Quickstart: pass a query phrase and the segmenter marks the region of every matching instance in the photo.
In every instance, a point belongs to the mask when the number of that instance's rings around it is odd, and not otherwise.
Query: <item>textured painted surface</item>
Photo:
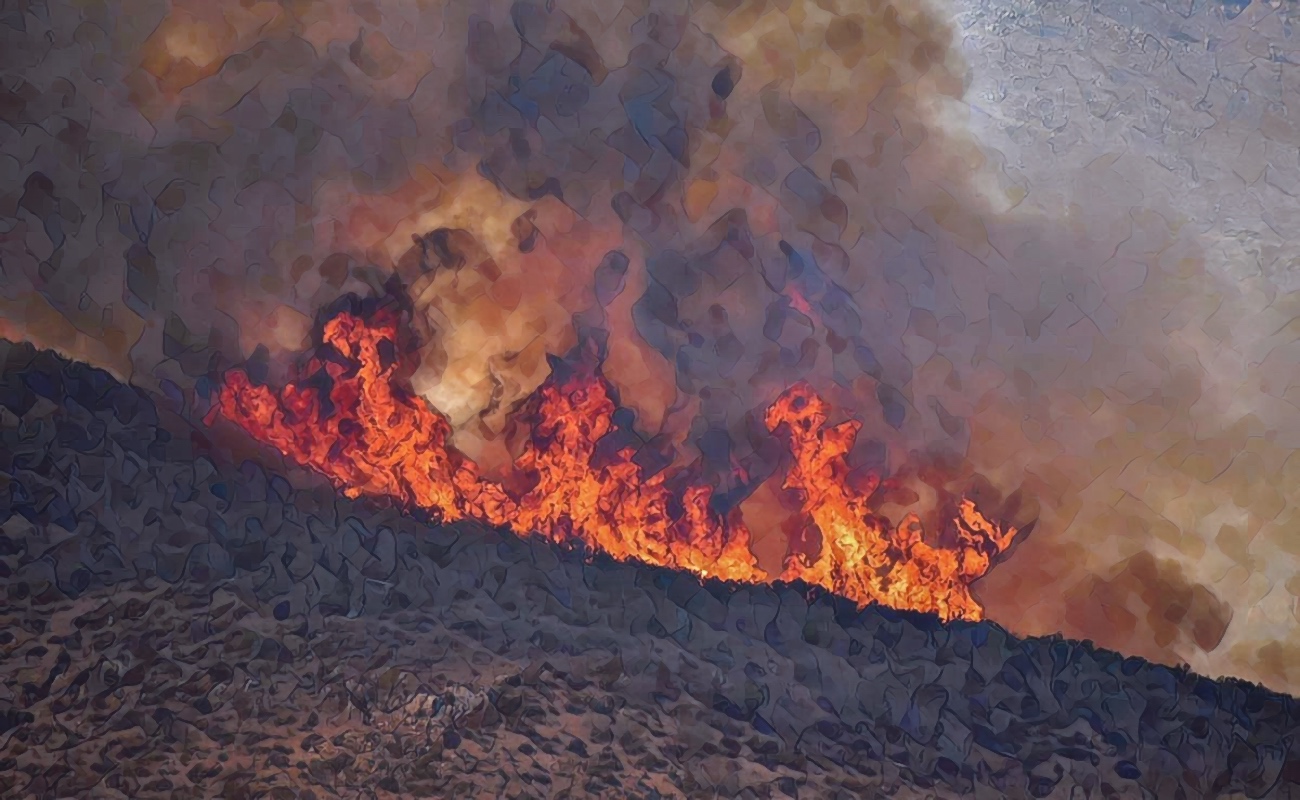
[[[6,797],[256,797],[927,798],[1292,798],[1300,794],[1300,701],[1237,681],[1216,681],[1060,639],[1020,641],[992,622],[940,624],[934,617],[857,607],[805,587],[703,585],[689,574],[595,559],[470,525],[427,527],[396,511],[339,500],[321,479],[274,463],[268,472],[230,448],[100,373],[24,346],[0,346],[0,765],[0,794]]]
[[[416,300],[430,342],[415,385],[460,427],[457,443],[489,467],[506,461],[506,410],[546,376],[545,354],[572,344],[572,316],[599,307],[614,350],[606,368],[648,434],[660,433],[686,457],[723,438],[756,484],[775,468],[749,434],[750,415],[791,378],[807,378],[869,426],[857,457],[905,474],[937,463],[978,472],[1003,497],[1018,492],[1037,530],[977,588],[992,617],[1023,634],[1062,631],[1124,651],[1293,690],[1300,684],[1300,534],[1296,534],[1295,289],[1296,148],[1294,47],[1285,8],[1130,3],[941,5],[738,1],[708,3],[15,3],[0,18],[4,82],[0,99],[1,331],[87,358],[195,409],[210,371],[267,347],[275,371],[305,345],[315,312],[347,291],[369,292],[396,270]],[[751,524],[770,518],[771,485],[735,487]],[[777,526],[755,532],[760,559],[780,558],[785,539]]]
[[[1151,654],[1166,647],[1214,671],[1240,672],[1294,690],[1297,675],[1298,551],[1294,481],[1300,426],[1292,385],[1297,377],[1295,322],[1300,209],[1297,113],[1300,57],[1289,4],[1099,4],[963,5],[958,15],[973,76],[971,130],[1003,156],[1006,170],[1030,191],[1025,199],[1068,228],[1087,232],[1097,249],[1057,253],[1062,279],[1013,315],[1030,327],[1049,307],[1048,330],[1102,332],[1084,373],[1094,385],[1060,401],[1051,353],[1061,345],[1048,333],[1043,360],[1020,360],[1049,405],[1056,429],[1074,428],[1031,445],[1032,470],[1077,488],[1060,550],[1044,553],[1043,572],[993,575],[990,593],[1007,601],[997,614],[1015,628],[1048,630],[1064,617],[1072,634],[1107,629],[1114,647]],[[1085,566],[1094,575],[1061,592],[1048,589]],[[1052,567],[1053,554],[1076,553],[1075,568]]]

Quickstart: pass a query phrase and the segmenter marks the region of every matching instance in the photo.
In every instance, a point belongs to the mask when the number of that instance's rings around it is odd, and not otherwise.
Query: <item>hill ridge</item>
[[[345,794],[465,791],[491,796],[725,796],[1300,797],[1300,701],[1237,679],[1215,680],[1058,637],[1018,639],[992,621],[943,623],[930,615],[854,604],[806,584],[732,585],[547,544],[471,523],[430,527],[392,507],[341,499],[323,481],[234,436],[198,428],[170,408],[92,368],[22,344],[0,343],[0,581],[6,590],[0,617],[13,638],[0,644],[9,698],[0,698],[0,757],[26,776],[4,787],[37,796],[65,795],[76,770],[50,747],[48,724],[75,710],[106,661],[119,665],[95,701],[108,703],[128,677],[142,692],[122,715],[153,736],[179,736],[154,718],[209,720],[191,770],[121,789],[122,793],[205,796],[236,775],[269,793],[311,780]],[[278,681],[304,681],[306,658],[332,670],[299,700],[263,698]],[[87,775],[123,775],[120,744],[84,759]],[[207,623],[177,620],[172,634],[151,637],[143,624],[170,612],[206,612]],[[331,737],[330,753],[300,767],[276,746],[298,753],[306,739]],[[215,671],[199,683],[229,694],[175,705],[190,684]],[[252,719],[264,727],[252,743],[236,721]],[[175,654],[186,636],[194,640],[193,663]],[[47,777],[61,760],[70,773],[53,782]],[[409,745],[426,750],[389,757],[381,754]],[[467,757],[496,777],[462,769]],[[330,723],[315,710],[337,701]],[[426,654],[433,641],[446,649],[440,660]],[[151,641],[142,657],[122,649]],[[93,751],[90,737],[67,748]]]

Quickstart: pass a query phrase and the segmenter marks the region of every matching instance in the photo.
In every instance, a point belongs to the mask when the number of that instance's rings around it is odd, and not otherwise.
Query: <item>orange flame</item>
[[[749,548],[749,533],[740,523],[727,523],[709,508],[712,486],[691,486],[682,494],[680,513],[672,514],[673,496],[662,472],[643,480],[641,468],[632,461],[636,451],[628,447],[615,454],[608,464],[595,465],[597,442],[612,430],[614,407],[607,382],[592,371],[584,370],[565,381],[548,380],[540,389],[536,421],[531,438],[515,467],[536,479],[536,484],[520,501],[515,526],[521,530],[541,532],[556,542],[576,538],[621,560],[635,558],[654,565],[680,567],[704,576],[752,582],[765,579]]]
[[[307,365],[307,373],[328,376],[330,385],[327,394],[332,410],[325,411],[318,388],[305,381],[287,385],[278,398],[267,386],[254,386],[242,369],[229,372],[214,410],[237,423],[256,438],[278,448],[282,453],[330,478],[350,499],[365,495],[393,497],[401,502],[433,511],[448,522],[472,517],[495,525],[504,525],[516,509],[501,488],[479,478],[477,466],[446,446],[452,431],[445,418],[408,393],[397,391],[393,380],[398,364],[384,365],[380,344],[397,341],[398,323],[395,315],[381,311],[369,323],[344,312],[326,323],[323,339],[350,363],[346,364],[314,358]]]
[[[632,447],[604,454],[602,444],[615,429],[612,389],[596,368],[585,366],[550,376],[529,401],[530,436],[514,466],[525,488],[514,492],[482,477],[475,463],[448,445],[452,430],[444,417],[404,387],[397,378],[398,318],[382,310],[366,321],[345,311],[326,323],[323,340],[343,358],[315,357],[307,365],[308,378],[291,383],[279,393],[253,383],[242,369],[228,372],[208,420],[223,416],[296,461],[327,476],[347,497],[386,496],[447,521],[471,519],[564,543],[581,542],[616,558],[687,570],[701,576],[748,583],[770,580],[750,551],[750,534],[736,513],[724,517],[711,508],[712,486],[691,483],[676,491],[677,479],[663,472],[645,478]],[[801,383],[788,389],[770,406],[765,420],[770,431],[784,433],[795,461],[783,485],[799,494],[803,512],[822,537],[817,557],[790,556],[781,578],[819,585],[864,605],[874,602],[956,618],[981,619],[984,611],[970,593],[970,584],[989,570],[993,558],[1008,546],[1018,531],[993,524],[965,499],[952,522],[956,543],[946,548],[924,542],[919,518],[911,514],[895,530],[868,508],[878,477],[864,487],[851,486],[847,456],[862,425],[854,420],[826,428],[829,406],[809,386]]]
[[[983,610],[970,593],[969,584],[989,570],[992,556],[1007,548],[1018,531],[1013,528],[998,528],[977,511],[973,502],[963,499],[955,521],[959,544],[958,548],[938,548],[923,541],[920,519],[911,513],[892,531],[887,521],[870,513],[868,499],[880,483],[874,475],[865,489],[850,486],[847,458],[862,424],[854,419],[826,429],[829,406],[806,382],[787,389],[768,410],[765,420],[770,432],[785,431],[795,462],[783,486],[801,493],[804,513],[810,516],[822,538],[820,552],[815,560],[792,558],[783,577],[829,587],[855,601],[935,612],[943,618],[980,619]]]

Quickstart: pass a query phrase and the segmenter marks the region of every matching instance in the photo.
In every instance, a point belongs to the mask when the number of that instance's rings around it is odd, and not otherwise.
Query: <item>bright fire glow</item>
[[[769,581],[750,550],[750,535],[737,513],[724,517],[711,508],[712,487],[690,481],[690,475],[661,472],[644,479],[633,448],[612,449],[616,407],[611,388],[595,366],[581,366],[551,375],[521,411],[531,433],[515,466],[518,482],[512,491],[482,477],[475,463],[448,445],[452,429],[445,418],[398,380],[398,317],[382,310],[366,320],[345,312],[326,323],[323,342],[335,351],[318,353],[307,365],[302,377],[279,392],[253,383],[242,369],[228,373],[208,421],[222,415],[292,459],[327,476],[347,497],[386,496],[449,522],[468,518],[563,543],[580,543],[620,559],[688,570],[700,576],[740,582]],[[786,390],[767,411],[766,426],[786,440],[794,459],[783,486],[800,496],[803,514],[821,536],[817,556],[791,555],[780,578],[822,586],[863,605],[873,602],[955,618],[980,619],[984,612],[969,590],[1018,532],[985,519],[970,500],[963,500],[949,526],[952,541],[941,545],[924,540],[919,519],[912,514],[896,527],[870,512],[869,501],[879,479],[864,487],[851,485],[847,456],[862,425],[852,420],[828,428],[829,405],[802,382]]]

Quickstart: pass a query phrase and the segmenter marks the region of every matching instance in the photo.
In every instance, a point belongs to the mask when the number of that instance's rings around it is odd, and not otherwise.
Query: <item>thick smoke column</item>
[[[911,2],[484,2],[168,3],[148,1],[33,10],[24,30],[0,26],[9,86],[0,107],[4,156],[2,331],[82,356],[189,403],[221,369],[266,348],[271,371],[282,370],[306,343],[315,313],[347,292],[375,293],[395,271],[407,286],[426,345],[414,386],[452,419],[457,446],[491,472],[517,456],[508,413],[548,377],[547,354],[570,350],[584,324],[609,332],[605,371],[651,444],[679,464],[702,458],[724,506],[737,504],[754,531],[760,562],[780,558],[788,531],[762,528],[783,506],[774,438],[763,428],[762,409],[793,380],[807,380],[837,408],[866,422],[852,463],[895,476],[888,512],[931,511],[954,491],[974,491],[1012,522],[1040,521],[1009,563],[977,588],[990,616],[1024,633],[1065,631],[1124,651],[1299,686],[1278,650],[1297,638],[1293,551],[1264,564],[1248,553],[1251,540],[1283,542],[1293,498],[1266,478],[1291,466],[1269,386],[1250,390],[1206,338],[1251,308],[1206,276],[1194,232],[1106,154],[1071,179],[1080,202],[1033,206],[998,156],[966,132],[968,73],[946,8]],[[1260,333],[1259,360],[1281,342]],[[1266,611],[1247,618],[1243,610],[1267,597]]]

